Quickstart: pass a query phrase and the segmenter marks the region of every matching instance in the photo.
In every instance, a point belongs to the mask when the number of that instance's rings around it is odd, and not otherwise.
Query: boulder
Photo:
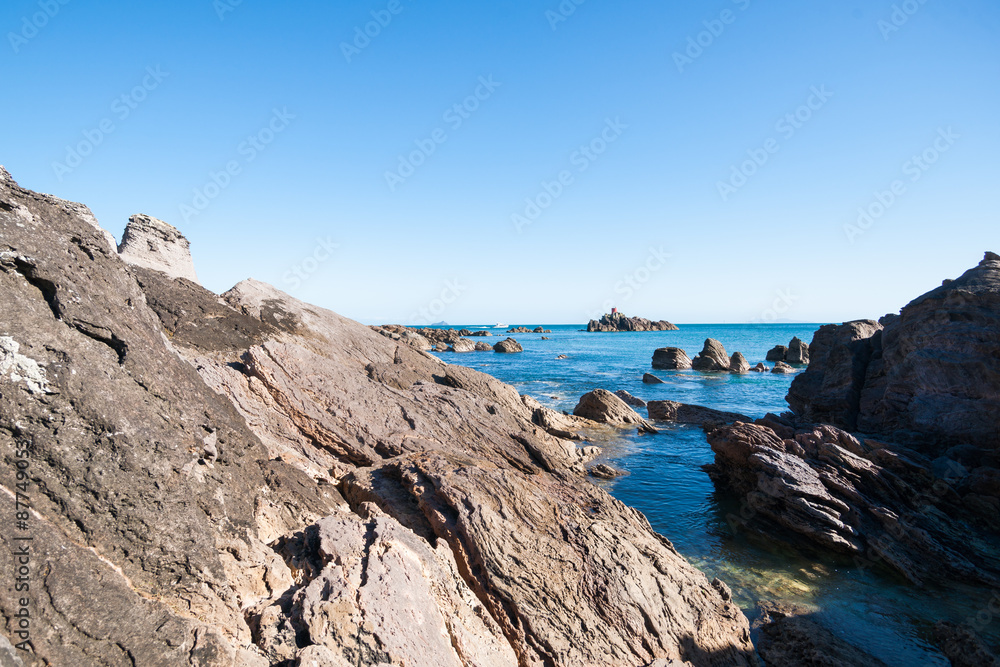
[[[767,352],[765,357],[766,361],[785,361],[788,349],[785,345],[778,345]]]
[[[603,389],[596,389],[583,395],[573,411],[574,415],[587,418],[597,422],[620,426],[645,423],[645,420],[620,398]]]
[[[729,371],[733,373],[740,374],[748,372],[751,368],[749,363],[741,352],[734,352],[729,361]]]
[[[487,343],[480,341],[475,343],[474,347],[475,351],[490,351],[494,348]]]
[[[801,667],[805,665],[812,667],[887,667],[886,663],[849,643],[809,615],[783,615],[771,613],[772,620],[760,627],[758,650],[768,667]]]
[[[649,373],[645,373],[643,376],[642,381],[645,384],[664,384],[663,380]]]
[[[523,351],[523,347],[514,339],[508,337],[507,339],[500,341],[493,346],[493,350],[498,353],[518,353]]]
[[[794,373],[795,369],[790,365],[784,362],[778,361],[771,370],[771,373],[780,374],[787,374]]]
[[[684,350],[674,347],[656,349],[653,354],[652,365],[653,369],[670,370],[679,370],[690,369],[693,363]]]
[[[630,406],[635,407],[646,407],[646,402],[632,395],[628,392],[624,390],[618,390],[614,394]]]
[[[786,363],[798,365],[807,365],[809,362],[809,345],[801,340],[797,337],[793,337],[787,349],[784,360]]]
[[[174,278],[184,278],[196,283],[198,282],[188,240],[175,228],[167,223],[147,215],[137,214],[130,217],[118,248],[119,255],[128,264],[162,272]]]
[[[696,356],[692,362],[692,368],[696,370],[705,371],[726,371],[729,369],[730,359],[724,347],[719,341],[710,338],[705,341],[703,349],[700,354]]]
[[[590,476],[600,479],[610,480],[626,474],[625,472],[617,469],[605,464],[597,464],[588,469],[588,472]]]
[[[562,354],[558,355],[557,355],[556,359],[559,360],[563,360],[568,359],[568,355]]]
[[[719,426],[733,423],[737,421],[750,422],[751,418],[742,414],[722,411],[695,405],[685,404],[673,401],[650,401],[647,405],[649,418],[653,420],[690,424]]]
[[[769,368],[762,362],[760,362],[755,366],[749,369],[751,370],[749,371],[762,373],[769,372]]]
[[[476,347],[475,343],[465,338],[460,338],[454,342],[450,348],[452,352],[462,353],[475,351]]]

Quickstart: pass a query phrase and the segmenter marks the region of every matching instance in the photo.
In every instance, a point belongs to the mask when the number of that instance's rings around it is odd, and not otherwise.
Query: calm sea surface
[[[637,436],[634,431],[603,429],[589,434],[591,441],[605,448],[601,460],[630,473],[616,480],[601,483],[613,496],[645,513],[654,529],[669,538],[683,555],[710,578],[717,576],[731,586],[736,600],[752,620],[757,600],[779,599],[807,606],[834,631],[893,666],[950,665],[928,641],[935,620],[963,623],[985,610],[993,592],[981,588],[917,589],[889,573],[860,568],[805,546],[793,549],[733,530],[725,517],[738,512],[738,502],[718,492],[702,467],[715,459],[701,428],[673,425],[652,436]],[[787,345],[794,335],[809,343],[818,324],[711,325],[682,325],[678,332],[586,333],[581,326],[545,325],[551,334],[511,334],[524,348],[523,354],[469,353],[438,353],[438,358],[489,373],[552,408],[572,412],[580,396],[594,389],[625,390],[644,400],[672,400],[747,414],[754,418],[787,410],[785,395],[794,376],[753,373],[741,375],[652,370],[650,360],[657,347],[681,347],[693,359],[709,336],[722,342],[729,354],[740,350],[752,365],[764,359],[767,350],[778,344]],[[977,629],[994,643],[1000,641],[1000,616],[988,620],[988,612],[980,614]],[[465,325],[452,327],[492,331],[491,344],[508,336],[503,329]],[[646,385],[640,381],[646,371],[659,376],[666,384]]]

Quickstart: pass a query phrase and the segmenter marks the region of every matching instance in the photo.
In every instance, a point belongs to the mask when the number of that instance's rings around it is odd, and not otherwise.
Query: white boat
[[[506,328],[509,326],[508,325],[500,323],[496,323],[493,328]]]

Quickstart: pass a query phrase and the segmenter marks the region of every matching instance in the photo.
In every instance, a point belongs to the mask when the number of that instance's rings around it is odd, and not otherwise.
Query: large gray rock
[[[174,227],[160,220],[147,215],[137,214],[130,217],[117,252],[127,264],[160,271],[174,278],[184,278],[196,283],[198,282],[188,240]]]
[[[729,361],[729,371],[736,374],[742,374],[750,371],[751,368],[749,363],[742,353],[738,352],[734,352]]]
[[[787,349],[784,361],[790,364],[801,365],[809,363],[809,345],[801,340],[797,337],[793,337]]]
[[[703,349],[700,354],[696,356],[692,363],[692,368],[696,370],[705,371],[724,371],[729,370],[730,360],[723,345],[717,340],[709,338],[705,341]]]
[[[572,414],[601,423],[616,425],[625,425],[642,424],[646,421],[620,398],[603,389],[596,389],[583,395],[574,410]]]
[[[655,350],[652,359],[652,366],[655,369],[668,370],[679,370],[690,369],[693,363],[684,350],[674,347],[669,348],[660,348]]]
[[[471,352],[477,350],[474,342],[464,338],[460,338],[454,342],[451,347],[451,351],[460,353]]]

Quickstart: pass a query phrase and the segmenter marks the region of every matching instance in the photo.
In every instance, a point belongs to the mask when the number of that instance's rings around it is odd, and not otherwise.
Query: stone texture
[[[518,353],[523,351],[523,347],[513,338],[507,338],[506,340],[500,341],[493,346],[493,350],[498,353]]]
[[[767,352],[765,357],[766,361],[785,361],[788,350],[788,347],[783,345],[778,345]]]
[[[794,428],[770,416],[755,423],[739,423],[714,430],[707,436],[716,457],[709,473],[717,484],[742,496],[746,509],[736,519],[743,528],[771,536],[782,533],[778,527],[792,531],[826,549],[854,556],[856,564],[894,570],[918,586],[927,581],[967,580],[991,583],[1000,581],[1000,557],[994,540],[979,538],[953,487],[935,483],[930,463],[917,454],[869,440],[864,443],[845,431],[826,425]]]
[[[491,351],[494,349],[489,344],[482,341],[477,341],[474,346],[475,351]]]
[[[188,240],[175,228],[165,222],[147,215],[137,214],[130,217],[117,252],[127,264],[160,271],[174,278],[184,278],[196,283],[198,282]]]
[[[738,413],[727,412],[705,407],[664,400],[662,401],[650,401],[647,405],[649,418],[658,421],[665,421],[706,426],[719,426],[729,424],[738,421],[751,422],[751,418]]]
[[[663,331],[678,330],[678,327],[664,320],[654,321],[639,317],[628,317],[620,313],[604,314],[599,320],[591,320],[587,327],[587,332],[613,332],[642,331]]]
[[[804,365],[809,363],[809,345],[801,340],[797,337],[793,337],[789,344],[784,360],[787,363],[797,365]]]
[[[641,424],[646,421],[619,397],[603,389],[596,389],[583,395],[573,411],[574,415],[586,418],[601,423],[616,425],[624,425]]]
[[[624,390],[618,390],[614,394],[630,406],[635,407],[646,407],[646,402],[632,395],[628,392]]]
[[[807,614],[795,614],[785,615],[772,611],[768,622],[761,626],[757,648],[768,667],[887,667],[885,663],[866,652],[852,645]]]
[[[986,645],[978,635],[968,626],[962,626],[944,621],[936,623],[933,630],[934,642],[951,662],[952,667],[1000,667],[1000,657]]]
[[[664,381],[654,375],[645,372],[642,379],[643,383],[648,384],[664,384]]]
[[[725,371],[729,369],[730,359],[724,347],[719,341],[710,338],[705,341],[703,349],[692,361],[692,368],[696,370],[705,371]]]
[[[474,342],[464,338],[460,338],[452,344],[450,350],[454,352],[462,353],[475,351],[476,347]]]
[[[770,372],[776,374],[790,374],[795,373],[795,368],[785,362],[777,361],[773,367]]]
[[[755,372],[763,373],[764,372],[769,372],[769,368],[762,362],[759,362],[758,364],[750,369],[750,371]]]
[[[683,349],[672,347],[669,348],[660,348],[655,350],[652,359],[652,366],[655,369],[668,370],[679,370],[690,369],[693,363]]]

